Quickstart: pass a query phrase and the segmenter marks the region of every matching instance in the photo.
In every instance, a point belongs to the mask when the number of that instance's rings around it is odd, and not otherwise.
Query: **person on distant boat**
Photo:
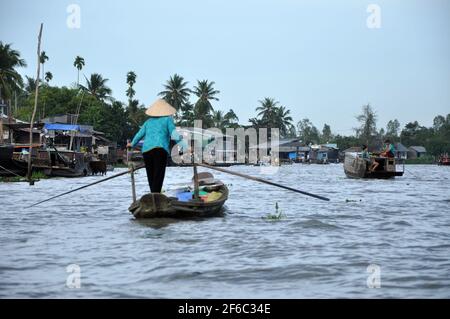
[[[370,159],[370,154],[369,154],[367,145],[362,145],[362,151],[361,158],[366,159]]]
[[[371,159],[370,154],[368,150],[368,146],[364,144],[362,146],[362,151],[361,158],[365,160],[367,162],[366,166],[367,165],[369,171],[373,171],[378,165],[378,164],[375,160]]]
[[[386,139],[385,142],[385,148],[384,152],[383,152],[379,155],[383,157],[394,158],[395,156],[395,148],[393,143],[388,139]]]
[[[381,157],[394,158],[395,156],[395,148],[393,143],[388,139],[386,139],[385,142],[385,150],[381,153],[380,154]],[[375,159],[374,162],[371,167],[369,171],[374,172],[377,168],[379,165],[379,161],[378,163]]]
[[[187,144],[176,131],[175,125],[172,116],[176,113],[176,109],[174,108],[164,100],[159,99],[149,107],[145,113],[150,117],[144,123],[140,129],[133,138],[132,142],[127,144],[127,148],[134,148],[144,138],[142,150],[149,186],[152,193],[160,193],[163,185],[168,156],[170,154],[169,145],[172,138],[178,145],[182,147],[183,151],[189,151],[190,149]]]

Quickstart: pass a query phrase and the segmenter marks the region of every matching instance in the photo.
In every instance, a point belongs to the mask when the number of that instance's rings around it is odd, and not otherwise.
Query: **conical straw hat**
[[[176,113],[176,109],[172,107],[169,103],[162,99],[157,99],[152,105],[148,107],[145,113],[149,116],[158,117],[164,116],[168,116],[172,115]]]

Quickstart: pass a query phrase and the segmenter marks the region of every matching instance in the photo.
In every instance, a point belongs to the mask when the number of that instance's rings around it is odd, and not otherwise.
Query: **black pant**
[[[160,193],[161,191],[165,175],[168,153],[162,148],[155,148],[151,150],[144,153],[143,154],[147,175],[149,185],[151,193]]]

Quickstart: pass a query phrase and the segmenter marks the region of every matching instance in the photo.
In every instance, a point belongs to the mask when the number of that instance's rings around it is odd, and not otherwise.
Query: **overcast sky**
[[[136,96],[143,104],[150,104],[162,89],[162,84],[174,73],[180,74],[193,86],[197,80],[208,79],[216,82],[220,100],[214,104],[214,108],[225,110],[233,108],[243,124],[254,115],[259,99],[272,96],[290,109],[295,121],[308,117],[320,130],[325,122],[330,124],[334,133],[349,134],[356,125],[355,115],[359,113],[362,105],[370,102],[379,115],[378,127],[385,127],[387,120],[397,118],[402,125],[417,119],[423,125],[431,125],[435,115],[450,113],[450,1],[442,0],[337,1],[263,0],[179,0],[128,1],[0,0],[0,40],[13,45],[27,61],[28,67],[20,72],[35,77],[35,56],[39,23],[44,22],[43,47],[50,59],[44,69],[53,72],[53,85],[70,85],[76,81],[76,70],[73,66],[75,55],[81,55],[87,62],[82,74],[100,73],[109,80],[115,98],[125,101],[126,73],[131,70],[137,73]],[[80,26],[71,18],[77,15],[66,11],[71,3],[80,7]],[[379,16],[373,9],[367,10],[370,4],[376,4],[380,10]]]

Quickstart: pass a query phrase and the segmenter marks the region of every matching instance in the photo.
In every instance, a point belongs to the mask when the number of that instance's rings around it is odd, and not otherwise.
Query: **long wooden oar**
[[[193,164],[196,165],[201,166],[207,168],[219,171],[225,173],[237,176],[255,181],[263,183],[277,187],[285,189],[305,195],[309,196],[326,201],[329,201],[330,199],[322,196],[310,193],[296,189],[286,186],[279,184],[263,179],[236,172],[213,166],[212,166],[205,164],[199,163],[197,164]]]
[[[125,175],[131,172],[128,170],[123,172],[100,180],[87,185],[85,185],[67,192],[51,197],[42,201],[36,203],[28,207],[32,207],[51,200],[60,197],[74,192],[100,183],[110,180],[117,177]],[[145,167],[145,165],[141,165],[132,169],[132,171],[135,171],[141,169]]]

